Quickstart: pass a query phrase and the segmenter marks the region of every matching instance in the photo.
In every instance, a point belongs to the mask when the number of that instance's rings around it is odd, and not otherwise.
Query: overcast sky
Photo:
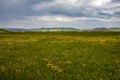
[[[120,0],[0,0],[0,28],[32,28],[51,27],[71,27],[83,29],[89,28],[104,27],[120,27]]]

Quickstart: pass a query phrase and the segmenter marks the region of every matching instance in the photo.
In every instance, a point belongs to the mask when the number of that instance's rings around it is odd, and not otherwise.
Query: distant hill
[[[110,29],[103,27],[101,28],[95,28],[92,30],[99,31],[108,31]]]
[[[120,31],[120,28],[118,28],[112,27],[114,28],[109,28],[109,30],[114,31]]]
[[[94,28],[93,31],[120,31],[120,28],[112,27],[113,28],[108,28],[102,27],[104,28]]]
[[[71,28],[67,28],[61,27],[63,28],[42,28],[30,29],[16,28],[2,28],[5,30],[13,32],[30,32],[28,31],[37,32],[44,32],[51,31],[49,32],[54,31],[79,31],[79,29]]]
[[[23,32],[27,31],[27,29],[19,28],[3,28],[4,30],[12,32]]]
[[[2,29],[0,29],[0,33],[9,32],[9,31]]]
[[[111,28],[107,28],[103,27],[101,28],[87,29],[78,29],[70,27],[69,28],[61,27],[60,28],[56,27],[54,28],[40,28],[30,29],[16,28],[4,28],[0,29],[0,32],[6,32],[4,31],[15,32],[60,32],[73,31],[120,31],[120,28],[113,27]]]
[[[79,29],[71,28],[66,28],[62,27],[64,28],[44,28],[32,29],[28,30],[31,31],[44,31],[42,32],[46,31],[44,32],[49,31],[79,31]]]

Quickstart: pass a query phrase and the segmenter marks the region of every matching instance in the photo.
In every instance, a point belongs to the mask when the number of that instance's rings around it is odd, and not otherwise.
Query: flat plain
[[[0,80],[120,80],[120,32],[21,32],[23,33],[17,32],[13,32],[15,33],[9,32],[1,32],[0,35]]]

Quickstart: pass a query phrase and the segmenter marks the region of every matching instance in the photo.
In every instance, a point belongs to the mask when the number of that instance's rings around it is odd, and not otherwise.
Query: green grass
[[[20,33],[12,33],[8,32],[6,33],[0,33],[0,80],[120,80],[120,33],[118,32],[42,32],[36,33],[32,32]]]

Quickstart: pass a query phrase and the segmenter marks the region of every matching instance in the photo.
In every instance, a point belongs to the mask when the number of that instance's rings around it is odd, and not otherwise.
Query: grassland
[[[17,33],[1,32],[0,35],[0,80],[120,80],[120,33],[118,32],[44,32],[34,33],[30,32],[22,33]]]

